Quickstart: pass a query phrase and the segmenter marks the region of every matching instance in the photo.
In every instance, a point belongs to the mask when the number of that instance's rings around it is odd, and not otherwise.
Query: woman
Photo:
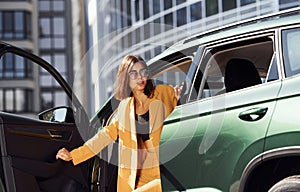
[[[100,152],[104,147],[113,142],[119,137],[119,149],[118,182],[117,187],[119,192],[140,191],[161,191],[160,173],[159,166],[159,149],[160,137],[164,120],[172,111],[176,105],[181,92],[180,88],[167,85],[162,85],[154,86],[152,80],[148,79],[149,75],[148,69],[146,63],[139,56],[127,55],[123,60],[119,68],[116,85],[115,94],[116,99],[121,100],[118,109],[118,113],[114,121],[109,125],[100,130],[94,137],[89,140],[82,146],[70,152],[64,148],[59,150],[56,157],[67,161],[72,160],[73,164],[76,165],[92,157]]]

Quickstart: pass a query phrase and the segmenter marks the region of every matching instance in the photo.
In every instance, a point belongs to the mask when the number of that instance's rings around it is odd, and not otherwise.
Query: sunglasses
[[[128,73],[130,78],[133,80],[137,79],[140,74],[141,77],[148,78],[149,74],[149,72],[147,68],[143,68],[145,69],[142,69],[138,72],[137,70],[133,70]]]

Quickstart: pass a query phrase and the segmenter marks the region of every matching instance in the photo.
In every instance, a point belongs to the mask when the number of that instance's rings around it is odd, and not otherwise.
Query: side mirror
[[[64,106],[60,106],[62,107],[58,107],[52,108],[48,110],[42,112],[38,114],[39,119],[42,120],[50,122],[54,122],[69,123],[75,123],[74,115],[73,110],[72,108]]]

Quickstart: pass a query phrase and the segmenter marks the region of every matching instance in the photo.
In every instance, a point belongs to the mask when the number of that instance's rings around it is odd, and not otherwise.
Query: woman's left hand
[[[182,89],[182,88],[176,85],[176,86],[173,87],[175,92],[175,96],[177,99],[178,100],[179,100],[181,95]]]

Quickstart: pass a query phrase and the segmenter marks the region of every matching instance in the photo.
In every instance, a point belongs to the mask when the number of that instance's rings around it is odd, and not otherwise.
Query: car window
[[[154,82],[156,85],[161,84],[169,84],[174,86],[177,85],[181,85],[184,80],[185,80],[185,76],[186,76],[185,72],[179,70],[175,67],[166,71],[160,75],[155,78],[154,81]]]
[[[300,39],[300,28],[293,28],[295,29],[283,30],[282,35],[282,42],[283,54],[285,71],[285,75],[288,77],[299,74],[300,72],[300,63],[299,65],[300,59],[299,49]]]
[[[168,64],[163,64],[165,65],[164,69],[163,66],[155,75],[154,73],[152,77],[153,79],[155,84],[162,84],[179,85],[185,80],[186,76],[187,73],[191,64],[192,58],[188,57],[185,57]]]
[[[267,76],[265,82],[268,82],[273,81],[279,79],[278,69],[277,64],[276,54],[274,51],[274,53],[271,60],[271,66],[269,68],[269,72],[268,70]]]
[[[276,59],[272,59],[274,54],[272,38],[266,37],[259,37],[259,38],[223,45],[218,47],[214,47],[208,50],[205,57],[199,66],[205,66],[201,72],[198,72],[198,76],[195,82],[198,81],[200,87],[195,89],[199,91],[197,99],[200,99],[214,96],[238,90],[259,84],[265,83],[268,73],[270,73],[269,66],[274,62],[276,66]],[[273,80],[279,77],[277,73],[279,72],[272,70],[272,76]],[[275,65],[275,70],[277,69]]]
[[[174,86],[180,86],[182,89],[182,93],[184,94],[187,87],[186,86],[186,80],[190,67],[192,63],[192,57],[185,57],[168,64],[158,72],[152,76],[153,80],[156,85],[161,84],[166,84]],[[179,102],[180,105],[184,102]]]

